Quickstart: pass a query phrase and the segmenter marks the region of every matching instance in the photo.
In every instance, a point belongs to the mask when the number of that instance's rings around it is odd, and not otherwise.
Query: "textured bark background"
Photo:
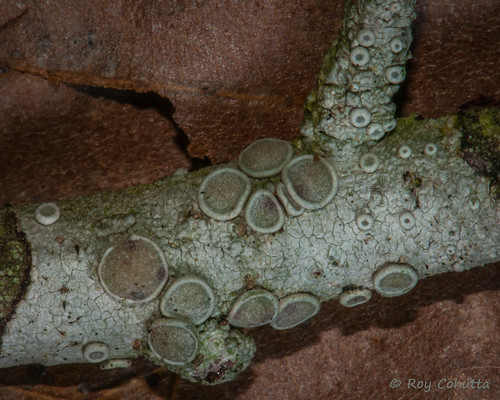
[[[261,137],[297,138],[305,99],[314,85],[321,61],[339,28],[343,13],[343,1],[236,1],[173,1],[135,0],[82,2],[74,0],[60,2],[0,0],[0,202],[22,203],[57,199],[153,181],[178,169],[233,159],[246,145]],[[137,360],[130,370],[105,371],[86,365],[53,367],[27,366],[0,371],[0,398],[150,399],[249,399],[422,398],[491,399],[500,397],[499,265],[473,271],[426,279],[411,294],[395,299],[377,298],[356,309],[343,309],[336,303],[325,304],[319,316],[307,324],[284,333],[267,328],[254,330],[258,351],[254,365],[235,382],[212,388],[191,385],[144,360]],[[413,59],[408,67],[408,79],[398,99],[402,115],[417,113],[429,118],[451,113],[468,104],[500,104],[500,47],[500,3],[490,0],[448,0],[438,2],[423,0],[417,3],[417,20],[414,27]],[[466,389],[436,390],[439,378],[465,380],[469,377],[490,381],[490,390]],[[392,378],[430,380],[434,388],[428,393],[405,388],[391,389],[389,384]]]

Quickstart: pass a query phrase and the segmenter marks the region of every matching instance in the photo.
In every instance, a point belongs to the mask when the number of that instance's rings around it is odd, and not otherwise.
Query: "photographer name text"
[[[405,387],[411,390],[421,390],[425,392],[428,392],[434,388],[438,390],[465,389],[489,389],[490,385],[488,381],[479,379],[469,378],[465,380],[442,378],[437,381],[425,380],[421,380],[410,378],[406,381],[402,381],[398,379],[393,379],[390,383],[391,388]]]

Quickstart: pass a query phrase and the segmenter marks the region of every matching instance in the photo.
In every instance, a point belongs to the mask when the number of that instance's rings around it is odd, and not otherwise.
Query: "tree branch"
[[[370,124],[392,120],[394,109],[388,102],[397,85],[387,81],[387,72],[400,52],[389,50],[395,37],[405,37],[402,60],[406,60],[413,1],[403,2],[402,9],[393,9],[396,2],[376,0],[352,4],[347,8],[344,37],[335,44],[335,61],[326,61],[340,77],[338,64],[351,84],[359,73],[369,72],[375,83],[353,94],[357,102],[348,104],[352,87],[331,82],[325,66],[317,94],[307,107],[313,112],[304,122],[306,138],[289,145],[282,141],[257,142],[246,150],[239,161],[190,173],[180,169],[172,177],[144,186],[41,205],[11,207],[17,221],[4,209],[0,233],[2,249],[2,271],[8,271],[13,262],[26,266],[28,256],[14,257],[9,242],[27,243],[31,260],[29,286],[2,300],[0,367],[32,363],[55,364],[99,361],[104,368],[129,365],[129,359],[144,355],[189,379],[211,384],[231,380],[249,364],[256,347],[239,329],[269,324],[280,330],[294,326],[317,313],[319,302],[338,298],[347,307],[369,301],[372,289],[384,296],[404,295],[421,279],[439,273],[464,270],[500,260],[500,207],[490,188],[491,178],[482,177],[462,158],[465,128],[477,135],[485,133],[484,121],[489,121],[488,136],[499,138],[497,110],[468,115],[480,122],[474,125],[452,116],[436,120],[400,119],[393,133],[378,143],[370,133]],[[383,21],[381,26],[373,27],[376,46],[368,51],[371,59],[384,61],[369,71],[359,68],[359,59],[352,57],[361,30]],[[24,268],[17,268],[17,276],[2,274],[2,288],[25,275]],[[369,107],[370,122],[361,124],[352,113]],[[467,148],[479,160],[489,160],[493,153]],[[363,102],[369,91],[374,109]],[[333,124],[329,113],[340,110]],[[332,106],[325,103],[332,95],[335,99]]]

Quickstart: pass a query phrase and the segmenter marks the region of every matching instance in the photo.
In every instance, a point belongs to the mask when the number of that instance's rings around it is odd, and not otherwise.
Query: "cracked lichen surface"
[[[159,304],[173,279],[190,275],[201,279],[214,291],[215,305],[208,320],[188,327],[197,331],[198,356],[182,366],[168,366],[189,380],[212,384],[232,379],[249,364],[255,350],[253,340],[228,323],[228,315],[236,300],[253,288],[276,300],[301,292],[323,301],[358,293],[364,294],[357,304],[370,300],[375,273],[388,264],[411,272],[412,282],[440,273],[464,270],[500,260],[500,208],[491,187],[494,177],[477,175],[477,166],[467,164],[463,140],[476,132],[489,139],[474,142],[471,152],[475,160],[496,162],[489,145],[498,139],[497,120],[485,114],[461,122],[455,117],[421,121],[414,117],[402,118],[393,132],[394,108],[390,98],[400,86],[387,82],[386,71],[394,66],[401,69],[409,55],[414,1],[371,0],[347,3],[344,30],[325,59],[316,93],[310,97],[303,127],[304,138],[292,142],[295,156],[314,152],[313,162],[320,156],[335,170],[339,186],[332,201],[322,208],[287,216],[281,230],[263,235],[250,229],[241,213],[229,221],[218,221],[203,213],[197,200],[202,181],[217,168],[238,168],[236,162],[188,173],[183,170],[153,184],[57,202],[61,217],[51,225],[43,226],[35,220],[36,204],[13,208],[31,251],[30,284],[4,329],[0,351],[0,367],[33,363],[54,364],[87,362],[83,349],[95,342],[110,351],[102,367],[129,365],[127,360],[143,355],[162,365],[163,361],[148,348],[148,333],[162,317]],[[102,288],[98,267],[109,248],[119,249],[133,237],[153,241],[168,263],[169,280],[158,297],[132,305],[119,296],[112,297]],[[373,140],[359,121],[352,121],[353,109],[360,115],[369,115],[373,122],[391,125],[384,141]],[[263,179],[250,179],[252,189],[277,190],[283,179],[278,175]],[[407,280],[389,275],[390,286],[408,285]],[[364,64],[352,56],[368,54],[371,59]],[[395,40],[403,40],[398,51],[393,50]],[[219,192],[230,196],[230,185]],[[365,38],[360,36],[364,29],[372,32]]]
[[[410,26],[415,17],[414,7],[415,0],[392,1],[388,0],[374,0],[370,1],[346,1],[346,15],[340,35],[333,43],[323,62],[318,81],[318,87],[308,98],[305,106],[302,133],[316,150],[330,155],[338,148],[356,146],[371,140],[367,133],[371,124],[379,124],[390,131],[387,126],[393,124],[396,107],[391,98],[397,91],[401,82],[395,83],[387,79],[387,72],[395,68],[403,70],[402,80],[405,76],[404,64],[411,55],[409,49],[412,39]],[[361,109],[370,112],[370,123],[362,127],[353,126],[350,116],[352,111]],[[368,61],[362,65],[357,64],[352,57],[359,50],[368,56]],[[374,41],[367,44],[362,41],[363,31],[371,34]],[[402,47],[396,52],[391,44],[396,40]]]
[[[372,276],[379,267],[388,262],[406,263],[414,267],[420,279],[439,273],[464,270],[500,259],[499,207],[489,189],[489,180],[478,175],[458,154],[461,134],[449,124],[450,119],[418,121],[407,117],[389,139],[369,148],[382,162],[375,173],[364,173],[355,157],[331,159],[339,176],[339,190],[333,201],[323,209],[307,212],[297,218],[287,218],[282,230],[273,234],[257,234],[248,229],[241,215],[230,221],[218,222],[202,214],[196,201],[198,187],[211,168],[189,174],[181,171],[170,178],[145,186],[58,202],[61,218],[54,225],[42,226],[34,220],[35,204],[14,209],[32,249],[31,285],[5,330],[0,357],[1,367],[31,363],[53,364],[85,362],[81,347],[94,340],[110,346],[110,358],[132,358],[149,353],[146,344],[141,351],[134,344],[137,340],[145,344],[149,324],[159,316],[159,297],[145,304],[130,306],[113,299],[104,291],[97,278],[96,269],[106,249],[127,239],[132,234],[149,238],[157,244],[165,254],[171,277],[193,275],[203,278],[215,290],[216,306],[210,318],[222,320],[237,297],[247,290],[248,276],[252,277],[253,286],[269,290],[279,298],[299,291],[313,294],[323,301],[337,298],[347,286],[373,289]],[[357,214],[370,210],[375,222],[371,230],[361,232],[356,223]],[[402,228],[398,219],[404,211],[411,211],[416,219],[415,226],[408,230]],[[100,222],[113,220],[136,222],[111,224],[117,227],[103,236]],[[412,156],[405,159],[398,157],[398,148],[404,143],[412,148]],[[424,155],[424,146],[430,142],[435,143],[439,149],[434,156]]]
[[[171,367],[172,371],[180,374],[182,378],[186,379],[193,382],[201,382],[207,384],[216,384],[232,380],[243,370],[249,365],[256,349],[253,339],[244,335],[237,330],[231,329],[227,326],[220,326],[212,320],[203,325],[200,335],[200,345],[198,356],[191,362],[182,366],[175,366]]]

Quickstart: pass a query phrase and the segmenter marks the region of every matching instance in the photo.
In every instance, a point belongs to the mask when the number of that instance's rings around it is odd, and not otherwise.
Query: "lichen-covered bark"
[[[383,127],[382,135],[394,129],[391,97],[403,76],[410,36],[408,27],[413,17],[413,1],[400,2],[376,0],[348,4],[343,38],[336,45],[333,58],[328,57],[316,96],[308,105],[313,114],[306,116],[303,132],[306,137],[293,143],[295,155],[313,152],[336,171],[334,198],[324,207],[305,212],[298,217],[288,216],[279,232],[262,234],[251,230],[242,213],[227,221],[217,221],[202,212],[199,201],[200,184],[217,166],[190,173],[181,169],[171,177],[149,185],[57,202],[59,217],[41,215],[37,204],[12,209],[31,248],[32,264],[29,287],[3,332],[0,362],[2,367],[31,363],[53,364],[104,361],[103,368],[128,364],[127,360],[144,354],[160,364],[167,363],[161,354],[169,352],[170,341],[157,332],[167,327],[159,306],[167,269],[169,282],[178,277],[191,276],[201,278],[215,294],[215,304],[208,320],[190,325],[180,319],[173,325],[190,340],[199,337],[198,356],[168,366],[190,380],[213,383],[229,380],[249,364],[254,351],[253,341],[234,327],[233,308],[242,294],[257,287],[271,303],[294,293],[317,302],[339,298],[344,303],[347,294],[376,291],[382,292],[378,280],[386,271],[405,267],[409,274],[392,274],[391,285],[406,285],[405,280],[416,279],[450,271],[460,271],[500,260],[500,209],[487,177],[480,176],[463,158],[464,136],[479,128],[481,135],[496,136],[498,132],[456,117],[420,121],[412,117],[400,120],[395,130],[383,141],[374,140],[372,127]],[[148,258],[163,264],[156,274],[144,280],[153,284],[156,276],[159,288],[124,287],[125,301],[105,284],[102,269],[107,255],[123,264],[123,268],[109,268],[117,286],[129,281],[127,259],[144,266],[138,253],[147,255],[149,251],[160,253]],[[263,188],[274,190],[284,178],[251,179],[253,191]],[[478,159],[491,160],[490,142],[479,141],[472,150]],[[404,294],[408,287],[384,295]]]
[[[325,153],[331,155],[337,150],[344,150],[381,137],[395,126],[395,105],[392,101],[392,97],[398,90],[406,75],[405,64],[410,55],[409,49],[412,39],[410,25],[415,17],[414,8],[415,0],[393,1],[347,1],[346,6],[346,15],[340,36],[333,43],[323,63],[318,80],[318,88],[310,95],[306,104],[302,132],[315,147]],[[356,123],[356,115],[359,111],[363,113],[363,121]],[[380,130],[381,134],[374,135],[371,131]]]
[[[459,155],[461,134],[452,117],[435,120],[402,119],[394,135],[369,150],[381,158],[381,165],[375,173],[365,173],[354,158],[331,159],[340,178],[339,191],[333,202],[323,209],[305,213],[297,218],[287,218],[282,231],[272,234],[257,234],[249,230],[241,216],[225,223],[212,220],[201,213],[196,201],[197,186],[212,168],[190,173],[180,170],[170,178],[145,186],[58,202],[62,215],[54,225],[42,226],[34,218],[36,204],[13,208],[32,249],[31,284],[4,332],[0,358],[1,367],[37,362],[47,364],[86,362],[81,351],[84,345],[93,341],[105,342],[110,348],[110,359],[151,355],[145,340],[151,321],[160,316],[157,299],[144,304],[130,306],[113,299],[103,289],[96,275],[96,269],[106,249],[134,234],[152,239],[165,253],[172,277],[191,275],[203,277],[215,291],[218,303],[208,322],[197,327],[203,333],[206,324],[223,321],[235,299],[251,286],[265,288],[280,298],[290,293],[305,292],[313,294],[323,301],[337,298],[344,288],[353,286],[373,289],[372,276],[379,267],[388,262],[402,262],[413,266],[420,279],[439,273],[464,270],[500,259],[499,206],[490,192],[488,179],[477,176],[474,171]],[[370,231],[360,231],[355,218],[368,207],[376,222]],[[400,226],[399,217],[403,211],[411,211],[416,219],[415,226],[407,231]],[[404,143],[412,148],[412,155],[406,159],[398,157],[398,149]],[[439,151],[431,156],[423,153],[425,144],[435,143]]]

